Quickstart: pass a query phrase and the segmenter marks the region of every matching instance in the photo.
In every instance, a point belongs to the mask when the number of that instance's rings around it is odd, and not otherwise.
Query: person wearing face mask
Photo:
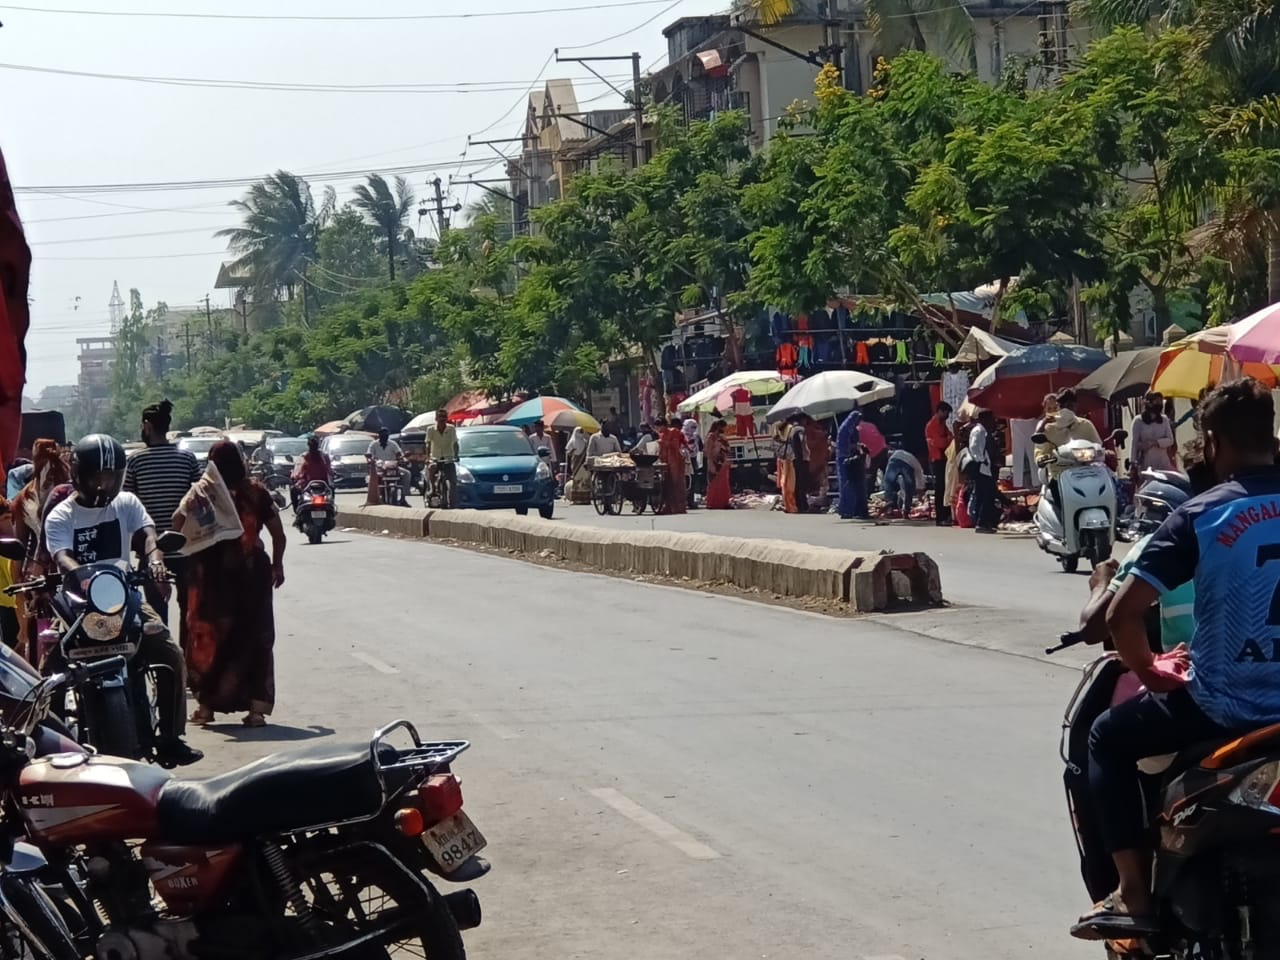
[[[1093,906],[1071,930],[1080,939],[1141,938],[1159,929],[1151,908],[1151,850],[1137,768],[1139,759],[1175,753],[1203,741],[1224,740],[1280,721],[1280,628],[1271,612],[1280,591],[1280,472],[1273,433],[1274,407],[1270,391],[1251,377],[1216,388],[1200,405],[1205,464],[1216,484],[1177,508],[1152,537],[1108,608],[1107,625],[1119,656],[1147,692],[1110,708],[1094,722],[1089,739],[1089,797],[1119,880],[1118,888]],[[1194,581],[1193,642],[1160,657],[1152,651],[1146,627],[1147,611],[1160,597]]]
[[[1132,427],[1133,468],[1138,477],[1146,470],[1170,470],[1174,467],[1172,455],[1176,445],[1171,422],[1163,413],[1164,400],[1162,395],[1156,392],[1149,392],[1144,399],[1144,407],[1141,417],[1135,420]]]

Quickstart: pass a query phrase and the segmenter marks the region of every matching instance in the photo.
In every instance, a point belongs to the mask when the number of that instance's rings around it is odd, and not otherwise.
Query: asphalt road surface
[[[474,747],[458,761],[468,811],[488,837],[493,872],[475,885],[485,908],[485,924],[466,938],[472,957],[504,960],[803,957],[818,960],[1055,960],[1097,955],[1098,949],[1069,941],[1066,927],[1086,904],[1064,809],[1056,745],[1061,715],[1077,676],[1063,666],[926,638],[880,621],[838,620],[672,588],[565,572],[441,546],[337,533],[317,548],[293,541],[286,558],[287,584],[277,596],[277,726],[247,731],[234,719],[191,736],[207,752],[206,773],[317,737],[362,739],[382,721],[409,716],[429,736],[471,739]]]

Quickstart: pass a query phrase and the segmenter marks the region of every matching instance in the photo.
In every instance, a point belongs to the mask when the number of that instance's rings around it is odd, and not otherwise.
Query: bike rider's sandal
[[[1131,915],[1118,895],[1113,893],[1095,905],[1093,909],[1081,917],[1078,923],[1071,928],[1070,934],[1077,939],[1094,941],[1118,938],[1141,938],[1160,931],[1155,918]]]

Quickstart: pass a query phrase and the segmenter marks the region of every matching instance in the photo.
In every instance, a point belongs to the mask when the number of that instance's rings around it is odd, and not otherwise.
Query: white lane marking
[[[905,958],[900,955],[872,955],[862,957],[861,960],[905,960]]]
[[[515,740],[520,738],[519,734],[503,726],[489,721],[477,714],[473,714],[473,718],[501,740],[508,741]]]
[[[601,788],[590,791],[592,795],[606,803],[624,816],[653,833],[693,859],[702,860],[716,859],[720,857],[719,853],[678,828],[659,817],[612,788]]]
[[[350,656],[375,670],[380,673],[387,675],[395,675],[401,673],[398,669],[370,655],[357,651],[349,651]]]

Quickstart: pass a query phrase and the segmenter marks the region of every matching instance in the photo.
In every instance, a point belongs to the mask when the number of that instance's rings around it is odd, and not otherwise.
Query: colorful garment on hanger
[[[730,395],[733,405],[732,409],[735,419],[735,429],[737,437],[748,437],[754,435],[755,430],[753,410],[750,391],[742,387],[733,390]]]
[[[776,351],[776,368],[781,375],[794,377],[796,374],[799,358],[799,351],[795,345],[788,343],[784,343],[779,345]]]
[[[896,341],[896,351],[895,362],[904,365],[908,364],[910,361],[908,350],[907,342],[903,340]]]
[[[856,343],[855,354],[855,364],[861,366],[869,366],[871,362],[869,348],[866,341],[860,341]]]
[[[934,366],[941,368],[946,367],[948,362],[945,355],[945,344],[941,341],[934,343]]]

